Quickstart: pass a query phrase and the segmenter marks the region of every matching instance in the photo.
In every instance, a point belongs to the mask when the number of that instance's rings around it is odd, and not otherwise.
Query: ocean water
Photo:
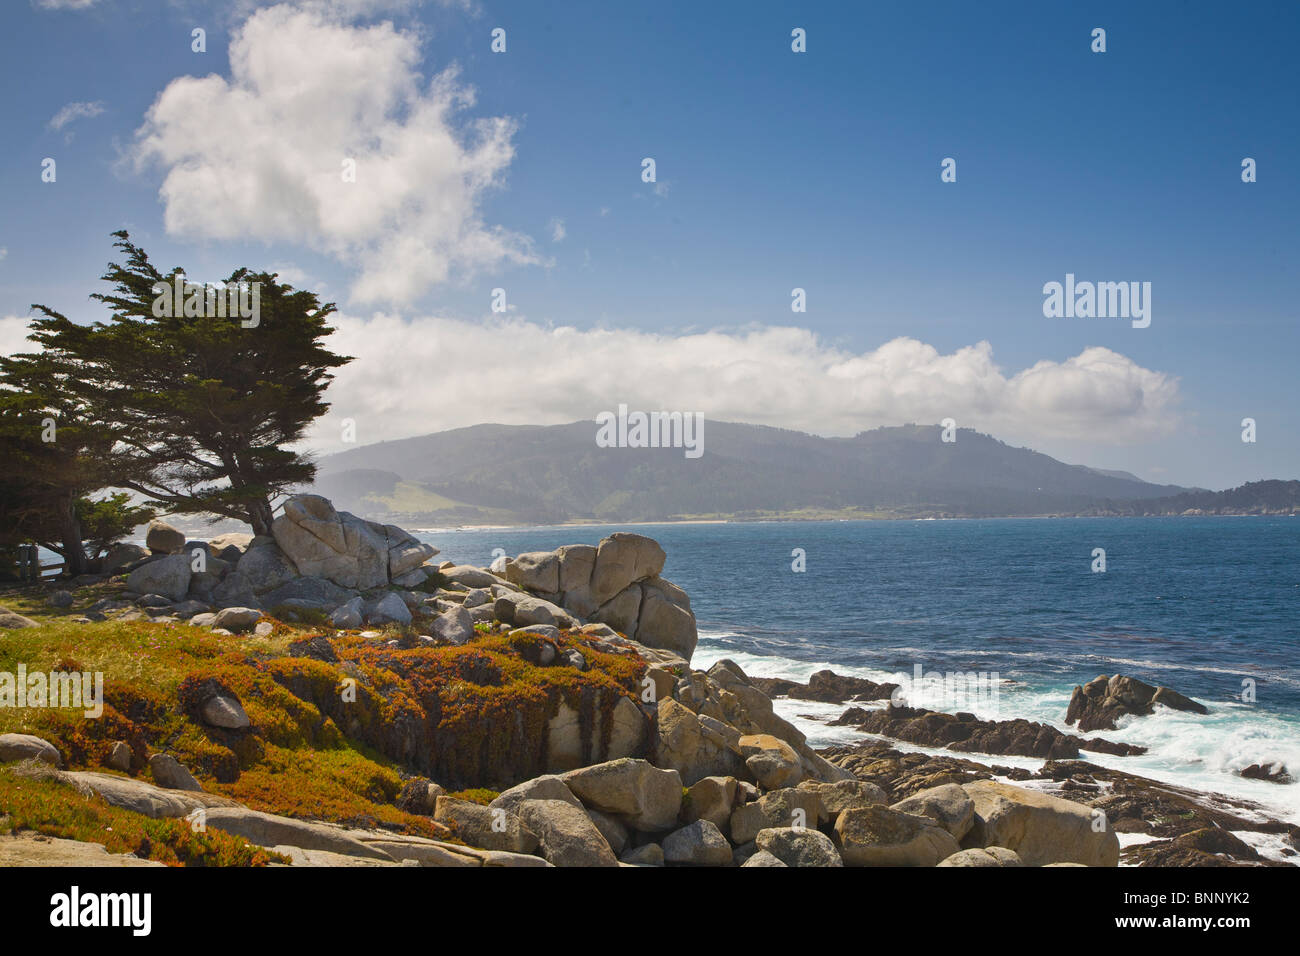
[[[511,555],[574,543],[594,544],[613,530],[634,530],[658,539],[668,554],[664,575],[690,593],[701,636],[693,664],[705,667],[721,657],[731,657],[750,674],[804,679],[820,667],[881,681],[922,671],[996,674],[994,698],[948,706],[944,696],[918,701],[942,710],[973,710],[983,716],[1033,719],[1061,727],[1072,688],[1098,675],[1119,672],[1186,693],[1211,708],[1208,716],[1163,711],[1098,735],[1149,747],[1147,756],[1123,758],[1088,753],[1086,759],[1174,783],[1258,801],[1280,817],[1300,823],[1300,786],[1243,779],[1234,772],[1250,764],[1281,762],[1300,777],[1300,518],[1101,518],[737,523],[426,530],[417,535],[442,549],[441,558],[486,566],[498,548]],[[825,725],[843,706],[781,700],[777,709],[800,726],[815,746],[866,739],[858,730]],[[1092,571],[1096,548],[1105,549],[1106,571]],[[794,549],[803,549],[806,571],[793,571]],[[1001,757],[1000,764],[1036,766],[1042,761]]]

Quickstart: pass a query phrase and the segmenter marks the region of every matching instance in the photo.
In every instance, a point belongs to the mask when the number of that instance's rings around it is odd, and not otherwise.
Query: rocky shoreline
[[[500,560],[489,569],[434,561],[437,551],[396,527],[362,521],[314,495],[290,499],[268,538],[228,535],[197,543],[160,522],[149,529],[149,553],[119,545],[95,574],[42,597],[63,619],[87,629],[139,626],[225,643],[224,668],[190,673],[179,685],[170,740],[150,725],[139,702],[109,693],[115,722],[48,733],[0,733],[0,804],[0,835],[10,816],[4,782],[27,779],[153,820],[195,819],[291,865],[554,866],[954,866],[1277,865],[1249,841],[1270,840],[1287,857],[1300,850],[1300,831],[1241,802],[1187,791],[1080,760],[1081,750],[1121,755],[1141,750],[1023,720],[993,721],[910,708],[892,700],[896,687],[822,671],[806,682],[751,677],[731,660],[692,670],[697,628],[688,595],[661,576],[667,556],[654,540],[634,533]],[[306,741],[358,742],[400,773],[400,787],[369,798],[396,822],[315,814],[240,785],[263,771],[266,756],[292,738],[302,761]],[[1193,711],[1204,705],[1116,674],[1077,689],[1068,720],[1087,732],[1163,704]],[[863,730],[863,743],[817,750],[771,703],[779,697],[848,705],[836,723]],[[21,826],[0,837],[0,862],[65,860],[78,854],[68,841]],[[0,630],[48,627],[44,620],[0,610]],[[974,760],[1013,754],[1045,761],[1036,771]],[[943,755],[901,751],[892,741],[943,749]],[[305,722],[296,734],[283,730],[284,713]]]

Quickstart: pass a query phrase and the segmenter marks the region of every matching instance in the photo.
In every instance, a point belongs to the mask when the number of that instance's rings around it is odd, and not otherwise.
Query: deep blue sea
[[[1088,759],[1188,786],[1253,799],[1300,823],[1300,786],[1245,780],[1232,772],[1249,764],[1281,762],[1300,777],[1300,518],[1194,518],[1190,517],[737,523],[426,530],[418,536],[440,547],[444,559],[487,566],[498,547],[510,555],[572,543],[594,544],[613,530],[632,530],[658,539],[668,553],[664,576],[689,592],[701,635],[693,664],[705,667],[723,656],[734,659],[751,674],[802,679],[821,667],[882,681],[902,672],[996,672],[1000,678],[995,709],[961,706],[1003,718],[1022,716],[1061,727],[1072,687],[1098,675],[1119,672],[1178,690],[1210,706],[1209,717],[1164,711],[1102,735],[1151,748],[1144,757],[1115,758],[1089,754]],[[780,700],[778,710],[798,723],[815,745],[864,739],[858,730],[825,726],[843,706]],[[1105,549],[1106,571],[1093,572],[1095,548]],[[805,552],[806,571],[792,571],[794,548]],[[1041,761],[998,758],[997,763],[1035,766]],[[1243,687],[1254,690],[1254,701],[1242,701]]]

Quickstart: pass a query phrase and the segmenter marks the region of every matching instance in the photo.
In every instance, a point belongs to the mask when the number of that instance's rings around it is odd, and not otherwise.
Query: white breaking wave
[[[1241,777],[1238,771],[1252,764],[1284,764],[1294,776],[1300,769],[1300,724],[1244,703],[1212,701],[1209,716],[1185,713],[1158,707],[1153,715],[1121,721],[1118,730],[1094,732],[1084,735],[1147,747],[1146,755],[1124,757],[1088,752],[1082,756],[1089,762],[1198,791],[1252,801],[1280,820],[1300,824],[1300,784],[1284,785]],[[691,666],[705,670],[721,658],[730,658],[751,676],[784,678],[804,682],[816,671],[824,669],[881,683],[895,680],[897,671],[752,653],[733,646],[743,636],[734,632],[703,630]],[[1077,728],[1065,726],[1064,717],[1072,686],[1045,687],[1022,684],[1002,684],[995,711],[987,707],[962,706],[983,719],[1026,719],[1051,725],[1064,732],[1078,734]],[[864,742],[872,737],[852,728],[827,725],[850,705],[777,698],[773,709],[807,735],[809,744],[816,748]],[[961,754],[977,761],[1037,769],[1043,764],[1039,758]],[[936,753],[945,752],[890,740],[897,750]],[[1135,666],[1147,666],[1145,662],[1128,662]]]

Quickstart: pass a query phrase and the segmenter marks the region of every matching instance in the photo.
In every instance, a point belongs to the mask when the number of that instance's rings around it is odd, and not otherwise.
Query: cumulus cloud
[[[1009,375],[995,364],[991,345],[983,341],[945,355],[915,339],[899,337],[861,354],[830,347],[805,328],[771,326],[676,335],[630,330],[551,327],[511,315],[481,322],[429,317],[410,320],[382,313],[366,318],[341,313],[330,317],[337,330],[327,344],[356,360],[340,370],[328,393],[331,411],[314,425],[307,444],[324,452],[340,450],[341,420],[351,417],[364,444],[482,423],[555,424],[588,419],[623,402],[633,409],[702,412],[706,418],[774,425],[830,436],[846,436],[881,425],[938,422],[947,417],[1005,440],[1031,443],[1049,440],[1125,446],[1171,433],[1179,423],[1177,378],[1143,367],[1113,350],[1093,346],[1063,361],[1044,360]],[[28,351],[27,317],[0,317],[0,355]]]
[[[567,231],[564,220],[559,218],[553,218],[549,225],[551,232],[551,237],[553,242],[558,243],[563,241],[567,235]]]
[[[49,122],[48,127],[53,130],[60,130],[75,120],[86,118],[92,118],[103,113],[104,109],[102,102],[72,102],[61,108]]]
[[[29,319],[15,316],[0,317],[0,355],[9,355],[37,350],[36,345],[26,339]]]
[[[53,10],[68,9],[75,10],[88,8],[94,5],[99,0],[36,0],[36,6],[42,9]]]
[[[278,275],[278,282],[290,285],[297,289],[310,289],[324,299],[328,298],[328,285],[311,274],[291,263],[276,263],[268,270]]]
[[[999,368],[986,341],[945,354],[913,338],[897,338],[860,355],[831,347],[810,330],[792,327],[762,327],[673,335],[631,330],[556,328],[512,316],[481,322],[436,318],[410,320],[378,313],[369,319],[337,314],[331,347],[358,359],[340,371],[330,391],[331,413],[317,425],[310,444],[323,450],[338,450],[341,419],[354,418],[362,442],[387,440],[490,421],[509,424],[552,424],[590,418],[623,402],[633,409],[697,411],[711,419],[749,422],[843,436],[881,425],[938,422],[947,417],[1007,440],[1068,439],[1120,445],[1150,439],[1175,427],[1178,381],[1106,348],[1093,347],[1063,361],[1042,361],[1010,375]]]
[[[299,7],[283,4],[255,11],[234,34],[230,46],[230,76],[180,77],[166,87],[149,110],[130,154],[139,169],[155,163],[165,171],[160,193],[167,233],[181,238],[281,241],[303,244],[358,270],[350,294],[355,303],[409,303],[436,284],[489,268],[542,262],[528,237],[484,222],[479,208],[488,191],[501,185],[514,156],[515,121],[506,117],[463,119],[476,97],[450,67],[426,82],[419,72],[420,38],[387,22],[357,27],[322,3]]]

